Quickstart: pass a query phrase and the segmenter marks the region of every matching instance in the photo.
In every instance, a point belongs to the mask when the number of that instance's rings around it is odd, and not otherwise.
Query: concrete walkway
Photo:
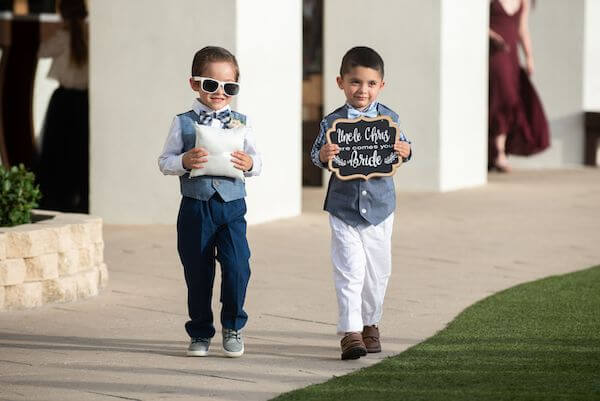
[[[226,359],[220,354],[220,336],[216,337],[209,358],[184,358],[187,339],[182,326],[186,319],[185,288],[175,246],[174,226],[105,226],[106,259],[111,275],[108,289],[97,297],[72,304],[52,305],[36,310],[0,314],[0,400],[266,400],[280,393],[350,372],[408,348],[439,331],[463,309],[486,296],[519,283],[585,268],[600,263],[600,169],[576,169],[572,170],[520,172],[508,175],[492,175],[486,187],[440,194],[400,194],[393,241],[394,269],[388,291],[381,327],[385,352],[355,361],[339,361],[338,339],[335,335],[336,309],[329,259],[329,230],[326,214],[320,210],[324,192],[320,190],[305,190],[305,213],[300,217],[248,228],[253,255],[253,274],[248,292],[249,323],[245,332],[247,354],[242,359]],[[216,282],[215,308],[218,312],[218,286]]]

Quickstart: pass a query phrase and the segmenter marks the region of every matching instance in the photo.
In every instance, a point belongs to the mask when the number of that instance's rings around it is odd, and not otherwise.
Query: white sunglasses
[[[200,82],[201,89],[205,92],[209,93],[213,93],[217,91],[220,85],[222,87],[225,94],[229,96],[234,96],[238,94],[240,89],[239,83],[235,82],[225,82],[205,77],[193,76],[192,80]]]

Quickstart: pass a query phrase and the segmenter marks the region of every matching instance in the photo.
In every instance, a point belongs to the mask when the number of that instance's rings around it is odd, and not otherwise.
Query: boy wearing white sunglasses
[[[182,197],[177,224],[178,250],[183,267],[188,291],[188,309],[190,320],[184,325],[191,340],[187,352],[187,356],[207,356],[211,340],[215,333],[211,304],[216,261],[220,263],[222,276],[221,295],[222,308],[220,316],[222,327],[224,353],[230,357],[238,357],[245,353],[241,330],[245,325],[248,317],[243,308],[250,271],[249,262],[250,252],[246,237],[246,222],[244,217],[246,212],[244,179],[230,177],[206,175],[190,177],[191,170],[202,170],[207,163],[209,154],[205,148],[196,146],[196,126],[203,125],[223,129],[221,135],[227,135],[228,129],[245,126],[243,148],[231,152],[231,163],[247,177],[260,174],[262,163],[246,116],[230,109],[231,98],[239,93],[239,68],[235,56],[222,47],[207,46],[196,53],[192,64],[192,75],[188,82],[198,96],[190,110],[175,117],[158,163],[162,174],[179,176]]]

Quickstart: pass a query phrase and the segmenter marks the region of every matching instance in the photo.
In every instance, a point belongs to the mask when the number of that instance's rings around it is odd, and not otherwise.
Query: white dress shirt
[[[160,170],[164,175],[176,175],[181,176],[188,172],[183,166],[183,152],[184,146],[179,118],[175,117],[173,121],[162,153],[158,158],[158,162]],[[257,149],[252,129],[247,118],[246,125],[247,130],[245,134],[243,151],[251,157],[253,161],[253,165],[251,170],[243,173],[245,177],[256,176],[260,174],[262,167],[262,162],[260,154]],[[196,99],[192,106],[192,110],[199,115],[201,111],[211,113],[216,111],[206,106]],[[219,120],[215,118],[211,120],[211,127],[224,128],[224,124]],[[229,105],[219,110],[216,110],[217,113],[230,109]]]

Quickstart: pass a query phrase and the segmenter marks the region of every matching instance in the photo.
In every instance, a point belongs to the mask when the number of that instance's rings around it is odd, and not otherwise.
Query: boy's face
[[[358,66],[353,68],[342,76],[337,78],[338,87],[343,90],[348,103],[356,109],[363,109],[376,100],[380,91],[384,86],[384,82],[379,71],[368,67]]]
[[[214,110],[222,109],[231,103],[232,97],[225,94],[222,86],[219,86],[217,90],[213,93],[208,93],[202,90],[199,81],[195,81],[190,77],[190,85],[192,89],[198,93],[199,100],[206,106]],[[212,78],[219,81],[226,82],[236,82],[236,76],[234,66],[229,62],[209,62],[204,68],[201,76],[208,78]]]

